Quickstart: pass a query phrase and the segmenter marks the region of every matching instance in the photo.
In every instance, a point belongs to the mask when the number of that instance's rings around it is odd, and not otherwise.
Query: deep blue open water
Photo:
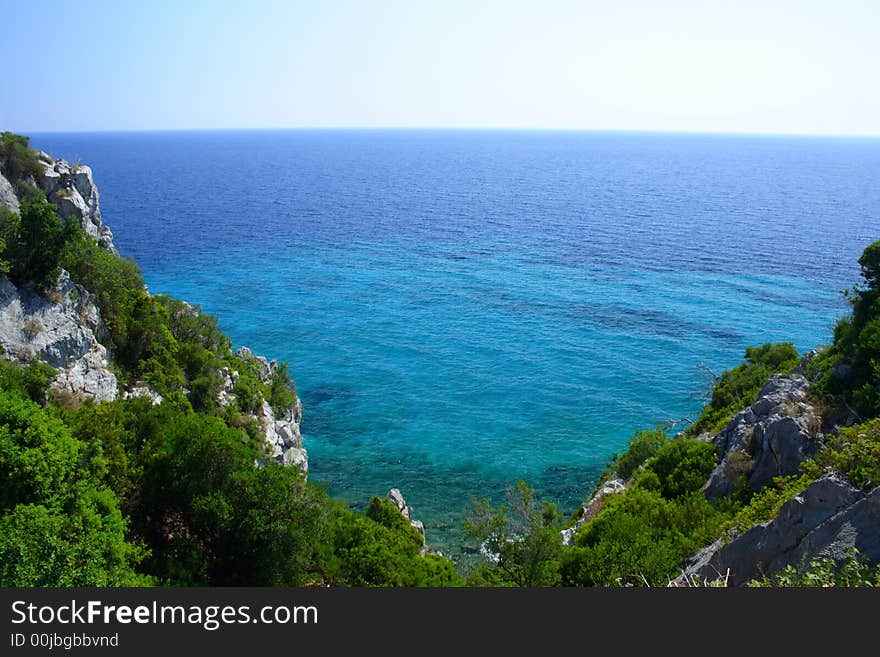
[[[614,133],[344,130],[69,134],[34,135],[34,146],[93,166],[104,215],[123,254],[137,258],[151,291],[172,294],[213,312],[235,343],[289,362],[305,407],[304,434],[314,481],[325,482],[331,494],[358,505],[396,485],[427,525],[429,542],[451,550],[471,494],[500,500],[506,486],[521,476],[568,512],[587,494],[600,468],[637,428],[698,413],[699,362],[721,370],[739,362],[745,346],[788,339],[804,351],[830,338],[834,322],[847,308],[839,292],[857,281],[856,257],[880,232],[880,140]]]

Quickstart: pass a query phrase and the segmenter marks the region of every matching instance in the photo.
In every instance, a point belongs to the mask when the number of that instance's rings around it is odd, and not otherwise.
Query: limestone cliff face
[[[102,401],[115,400],[118,395],[117,378],[109,368],[107,349],[99,341],[104,334],[99,311],[92,297],[85,289],[71,281],[66,271],[62,271],[57,288],[50,301],[27,288],[18,288],[7,280],[0,279],[0,343],[6,358],[25,363],[37,358],[57,369],[58,373],[52,384],[52,388]]]
[[[118,253],[114,244],[112,232],[102,221],[98,189],[94,182],[91,168],[81,164],[72,165],[62,159],[55,160],[45,153],[40,153],[41,163],[44,168],[42,179],[37,182],[49,201],[57,205],[59,214],[66,220],[72,219],[78,222],[86,233],[94,239],[104,249],[114,254]]]
[[[15,193],[13,185],[8,181],[4,175],[0,171],[0,209],[5,208],[15,213],[19,212],[20,203]]]

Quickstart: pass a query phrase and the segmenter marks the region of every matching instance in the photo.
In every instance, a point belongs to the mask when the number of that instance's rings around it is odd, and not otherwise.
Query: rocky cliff
[[[701,436],[714,443],[722,459],[705,486],[707,497],[714,499],[731,494],[743,478],[751,491],[758,491],[771,482],[774,477],[794,474],[798,472],[802,462],[814,454],[821,444],[822,438],[820,412],[806,399],[810,384],[803,375],[797,373],[789,375],[774,375],[768,380],[751,406],[736,414],[726,427],[714,437]]]
[[[48,200],[57,206],[59,215],[64,219],[77,221],[86,233],[94,239],[101,247],[110,252],[118,253],[112,240],[113,236],[111,231],[102,221],[98,189],[94,182],[91,168],[81,164],[70,164],[63,159],[55,160],[46,153],[40,152],[39,159],[44,168],[42,179],[36,182],[46,195]]]
[[[85,289],[71,281],[67,272],[62,271],[57,288],[49,300],[26,288],[19,289],[8,280],[0,279],[0,345],[6,358],[26,363],[36,358],[45,362],[58,371],[52,385],[55,389],[101,401],[115,400],[118,396],[117,377],[109,368],[108,350],[100,343],[103,330],[99,311],[93,298]]]
[[[80,399],[89,398],[99,402],[148,396],[154,403],[162,403],[162,397],[142,382],[135,382],[122,390],[112,366],[113,355],[106,345],[106,332],[96,300],[86,289],[71,280],[68,272],[62,270],[56,288],[41,296],[28,285],[18,287],[8,280],[0,278],[0,346],[6,359],[26,364],[37,358],[58,370],[50,389]],[[26,181],[31,186],[42,190],[64,221],[75,221],[105,251],[118,255],[111,230],[103,222],[100,206],[100,195],[90,167],[55,159],[40,151],[37,156],[43,171],[39,179]],[[256,421],[264,433],[268,459],[308,471],[308,460],[300,432],[302,407],[299,398],[288,408],[274,410],[265,398],[246,418]],[[235,355],[256,364],[262,382],[269,385],[277,367],[276,362],[254,354],[243,346]],[[219,372],[223,385],[217,401],[224,408],[235,400],[235,384],[239,374],[228,367]],[[18,213],[21,201],[13,184],[0,173],[0,205]],[[194,307],[187,306],[192,313],[198,312]]]

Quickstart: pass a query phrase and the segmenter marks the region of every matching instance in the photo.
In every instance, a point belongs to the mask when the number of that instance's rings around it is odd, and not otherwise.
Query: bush
[[[0,490],[0,586],[83,586],[132,585],[148,581],[135,575],[134,566],[144,557],[142,549],[125,541],[126,525],[114,494],[101,484],[105,464],[99,453],[90,451],[84,443],[74,438],[62,422],[34,403],[7,392],[0,392]]]
[[[623,454],[612,454],[612,460],[606,466],[606,471],[601,478],[606,480],[615,475],[627,481],[639,467],[649,459],[653,457],[667,440],[667,434],[665,428],[661,425],[655,428],[637,431],[630,440],[628,448]]]
[[[49,386],[56,374],[56,370],[44,362],[35,360],[24,366],[13,363],[4,358],[0,358],[0,389],[41,404],[45,402]]]
[[[647,463],[645,469],[655,475],[660,487],[663,498],[672,499],[700,490],[716,465],[715,446],[711,443],[684,438],[667,441]]]
[[[821,475],[823,469],[831,469],[843,475],[855,485],[866,491],[880,485],[880,417],[866,423],[846,428],[841,428],[837,434],[828,436],[826,447],[815,455],[812,463],[808,463],[808,471],[815,476]]]
[[[866,247],[859,261],[864,285],[855,287],[845,294],[852,305],[852,313],[839,321],[835,328],[833,345],[823,353],[816,366],[821,377],[814,390],[829,397],[838,404],[854,406],[863,421],[880,416],[880,240]],[[848,365],[849,375],[837,376],[837,365]]]
[[[33,282],[38,292],[44,292],[56,285],[60,270],[60,262],[65,243],[64,228],[55,210],[55,206],[43,201],[23,203],[20,209],[20,218],[15,235],[5,235],[6,251],[3,259],[9,263],[9,277],[17,285]],[[16,230],[15,224],[7,219],[4,223],[4,233]]]
[[[559,581],[559,570],[562,551],[558,523],[560,519],[553,506],[536,501],[533,490],[521,479],[515,487],[508,491],[508,504],[493,508],[487,500],[474,500],[472,512],[463,525],[467,534],[478,542],[480,546],[495,556],[498,579],[506,584],[524,587],[543,587],[556,585]]]
[[[636,486],[622,494],[611,497],[596,517],[581,528],[575,539],[575,548],[564,553],[561,569],[563,583],[570,585],[605,586],[637,585],[664,586],[682,569],[688,556],[720,535],[724,516],[710,504],[699,491],[669,500],[657,492]]]
[[[29,178],[39,179],[42,174],[43,170],[35,151],[29,148],[29,138],[9,132],[1,132],[0,137],[0,170],[9,181],[14,184],[21,195],[28,183]]]

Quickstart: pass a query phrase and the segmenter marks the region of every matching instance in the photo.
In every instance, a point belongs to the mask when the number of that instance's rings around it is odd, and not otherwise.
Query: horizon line
[[[584,128],[550,127],[498,126],[446,126],[414,125],[388,126],[327,126],[313,125],[315,126],[240,127],[194,128],[190,127],[170,128],[136,128],[100,129],[11,131],[21,135],[42,134],[121,134],[142,133],[241,132],[348,131],[393,131],[478,132],[541,132],[607,134],[628,134],[729,136],[774,137],[795,137],[857,139],[880,139],[880,133],[819,133],[797,132],[686,130],[641,129],[631,128]]]

